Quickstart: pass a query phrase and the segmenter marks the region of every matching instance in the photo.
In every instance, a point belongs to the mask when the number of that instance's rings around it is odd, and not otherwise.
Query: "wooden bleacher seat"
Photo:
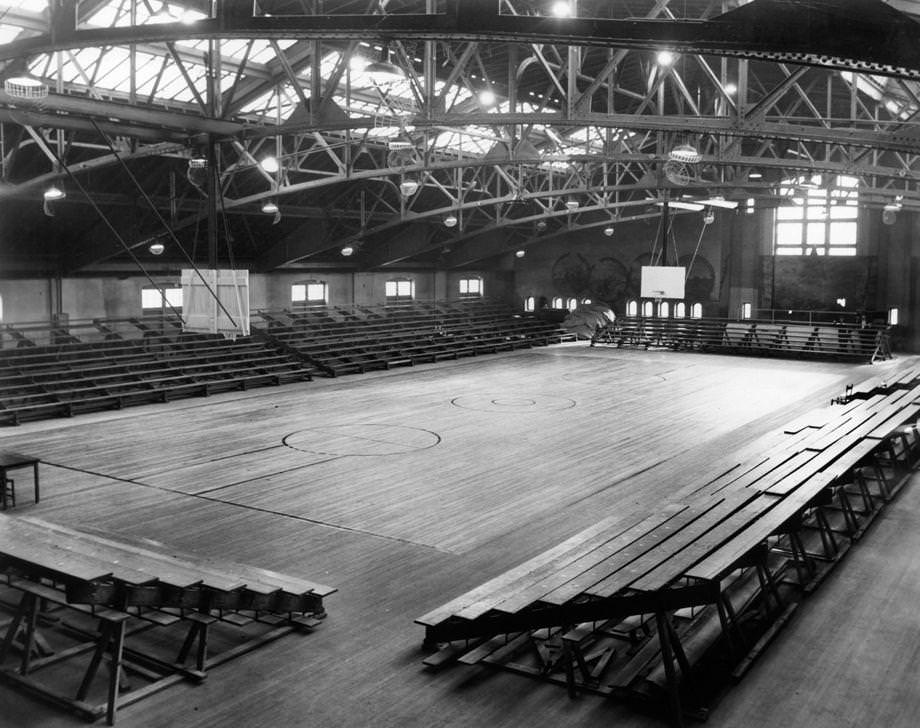
[[[916,422],[920,414],[920,379],[914,374],[894,377],[897,386],[860,384],[861,397],[808,414],[795,424],[760,439],[736,457],[728,455],[678,490],[673,501],[643,518],[640,514],[627,521],[609,516],[554,547],[416,619],[425,629],[425,645],[438,651],[425,660],[430,667],[452,661],[493,664],[529,675],[562,681],[573,695],[578,688],[666,700],[677,725],[689,699],[712,697],[721,688],[711,683],[716,673],[725,679],[740,675],[792,613],[803,595],[814,588],[906,479],[920,448]],[[706,704],[689,706],[705,713]]]
[[[325,615],[324,599],[336,590],[308,580],[254,567],[177,553],[161,544],[142,543],[95,532],[73,529],[37,519],[0,515],[0,590],[20,595],[0,648],[0,678],[93,720],[104,715],[113,726],[118,708],[183,679],[201,681],[210,667],[297,630],[313,629]],[[41,631],[63,624],[59,619],[39,621],[50,609],[74,611],[86,619],[84,646],[35,656]],[[52,686],[41,680],[42,670],[88,651],[94,654],[76,690],[65,686],[66,673],[52,673]],[[108,654],[111,666],[104,703],[87,702],[98,667]],[[209,631],[220,628],[234,633],[233,647],[222,654],[211,654]],[[128,661],[143,668],[133,670],[149,682],[135,691],[125,685],[120,667]],[[144,636],[152,628],[168,628],[172,625],[187,627],[187,633],[161,632],[154,643]],[[3,664],[18,641],[20,655],[17,668]],[[173,661],[160,656],[173,641],[180,647]],[[186,664],[194,649],[194,665]]]

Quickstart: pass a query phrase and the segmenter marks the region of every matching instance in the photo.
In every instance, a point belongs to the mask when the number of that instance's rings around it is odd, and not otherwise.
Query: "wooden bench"
[[[811,413],[799,423],[754,443],[745,457],[727,457],[679,491],[679,499],[654,513],[625,522],[610,517],[415,620],[425,628],[425,646],[440,649],[425,662],[436,667],[459,657],[464,663],[484,662],[563,682],[573,694],[576,687],[600,692],[664,690],[675,724],[681,724],[688,684],[700,677],[693,666],[727,647],[736,670],[743,670],[788,618],[795,605],[843,555],[892,492],[889,480],[902,483],[920,445],[915,422],[920,414],[920,380],[904,376],[893,386],[863,387],[864,398]],[[870,494],[860,472],[868,466],[882,473],[877,491]],[[642,645],[636,650],[623,651],[610,642],[628,633]],[[565,678],[551,677],[561,665]],[[635,625],[645,626],[636,638]],[[521,663],[522,650],[531,662]]]
[[[122,539],[25,517],[14,518],[0,513],[0,577],[5,590],[20,594],[0,649],[0,678],[93,720],[105,714],[110,725],[115,723],[116,710],[181,680],[202,680],[209,668],[296,630],[312,629],[325,614],[324,599],[336,590],[302,578],[216,559],[204,559],[176,552],[160,544]],[[89,651],[94,653],[73,698],[62,685],[46,685],[36,672]],[[174,662],[147,652],[140,635],[152,628],[165,627],[182,622],[188,628]],[[80,645],[32,658],[42,629],[60,629],[83,636]],[[106,654],[111,655],[106,703],[91,706],[86,700],[100,663]],[[246,627],[243,641],[237,636],[233,647],[220,654],[209,655],[209,630],[222,626],[235,632]],[[40,622],[40,617],[51,608],[75,611],[100,627],[74,625],[62,619]],[[150,681],[148,685],[125,693],[123,665]],[[15,647],[22,656],[15,667],[3,663]],[[139,636],[130,651],[126,651],[126,639]],[[264,624],[262,631],[252,630],[253,623]],[[164,636],[155,640],[161,653]],[[194,664],[186,664],[194,648]]]

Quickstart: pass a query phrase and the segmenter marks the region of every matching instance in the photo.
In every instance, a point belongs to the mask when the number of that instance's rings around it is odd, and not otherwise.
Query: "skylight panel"
[[[22,10],[27,12],[39,14],[48,9],[48,0],[0,0],[0,11],[7,10]]]
[[[0,44],[5,44],[11,42],[17,38],[23,30],[16,26],[0,23]]]

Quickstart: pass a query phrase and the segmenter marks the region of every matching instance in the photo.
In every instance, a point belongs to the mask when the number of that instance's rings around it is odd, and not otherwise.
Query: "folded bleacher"
[[[597,333],[592,339],[592,345],[609,345],[647,348],[656,347],[717,353],[862,362],[872,362],[891,358],[887,326],[870,325],[862,327],[844,324],[718,319],[668,319],[637,317],[624,317],[616,320]]]
[[[258,312],[272,341],[302,355],[324,372],[333,376],[483,354],[551,344],[575,339],[556,324],[530,315],[523,315],[505,303],[476,299],[467,301],[415,302],[381,306],[332,307],[328,306],[311,307],[300,311]]]
[[[242,337],[232,341],[217,335],[183,333],[177,320],[159,319],[126,319],[69,323],[65,328],[57,324],[7,326],[2,330],[4,347],[0,351],[0,422],[13,425],[26,420],[116,408],[263,385],[311,380],[314,370],[304,359],[289,351],[281,351],[259,336]]]
[[[117,710],[181,681],[202,682],[212,668],[294,631],[311,631],[325,615],[324,598],[335,592],[335,588],[258,567],[178,553],[164,545],[73,528],[33,518],[0,514],[0,605],[12,614],[3,624],[3,638],[0,644],[0,680],[91,720],[106,716],[109,725],[115,725]],[[107,680],[98,679],[99,667],[108,663]]]
[[[571,695],[583,691],[644,701],[670,714],[673,725],[682,725],[685,714],[703,718],[729,682],[740,677],[831,567],[835,565],[907,479],[917,459],[920,446],[916,422],[920,412],[920,368],[902,372],[884,384],[874,381],[849,388],[829,406],[819,408],[675,485],[673,498],[652,511],[625,518],[613,514],[535,557],[432,610],[415,621],[425,628],[424,645],[435,652],[424,661],[433,668],[451,663],[484,664],[565,685]]]

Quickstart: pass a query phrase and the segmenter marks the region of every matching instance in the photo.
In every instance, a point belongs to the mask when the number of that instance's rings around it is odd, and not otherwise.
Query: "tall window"
[[[181,311],[183,296],[182,288],[168,285],[164,285],[161,289],[146,287],[141,290],[141,306],[143,311],[158,311],[162,309],[171,307]]]
[[[535,312],[535,296],[530,296],[525,299],[524,304],[524,310],[527,312]]]
[[[858,224],[858,178],[847,176],[815,175],[787,180],[782,183],[779,191],[788,204],[776,208],[774,250],[777,255],[820,255],[855,256],[857,251]]]
[[[309,305],[319,305],[328,303],[328,286],[326,282],[320,281],[306,281],[308,282],[291,285],[291,297],[292,303],[299,303]]]
[[[628,300],[626,307],[626,316],[637,316],[638,312],[638,304],[636,300]]]
[[[576,298],[568,298],[566,303],[566,307],[568,311],[573,311],[578,307],[578,302]]]
[[[691,318],[698,319],[702,318],[703,313],[702,304],[698,302],[692,305],[691,310]]]
[[[413,300],[415,292],[415,281],[408,279],[395,279],[386,281],[385,286],[385,294],[387,302],[405,301],[409,301]]]
[[[552,309],[564,309],[564,302],[562,297],[554,297],[552,300]]]
[[[668,301],[663,301],[659,303],[658,312],[658,316],[661,318],[668,318],[670,313],[670,307]]]
[[[483,289],[482,278],[475,278],[461,279],[459,282],[459,294],[463,297],[481,297],[483,294]]]
[[[643,317],[654,317],[654,302],[649,300],[643,302]]]
[[[680,301],[675,304],[675,310],[674,314],[675,318],[686,318],[686,306],[685,302]]]
[[[740,315],[740,319],[751,319],[752,315],[752,304],[749,302],[745,302],[741,304]]]

